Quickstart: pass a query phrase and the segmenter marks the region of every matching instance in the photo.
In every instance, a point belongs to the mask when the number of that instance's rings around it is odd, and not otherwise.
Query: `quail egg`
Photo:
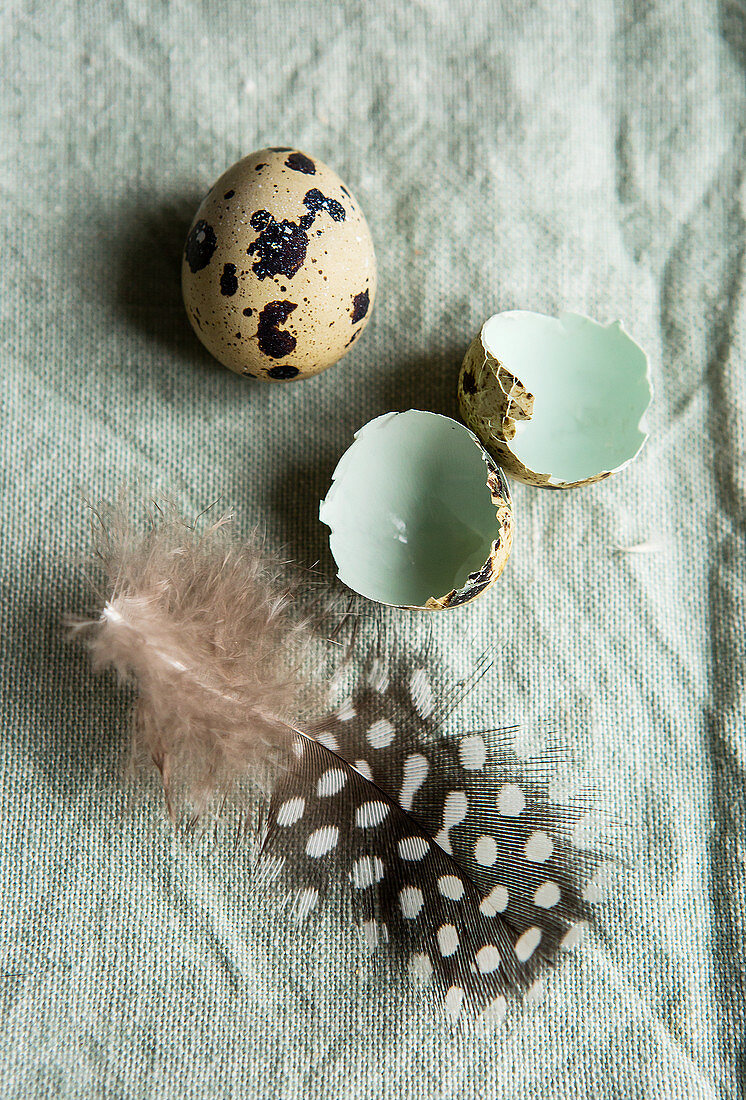
[[[339,360],[360,336],[370,317],[376,290],[376,264],[371,235],[358,203],[336,174],[319,160],[294,148],[274,147],[254,152],[229,168],[212,187],[197,211],[187,237],[182,262],[182,288],[187,315],[200,340],[216,359],[235,372],[269,381],[286,381],[314,376]]]

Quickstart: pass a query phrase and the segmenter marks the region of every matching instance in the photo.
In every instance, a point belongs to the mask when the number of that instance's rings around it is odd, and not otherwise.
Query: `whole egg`
[[[370,231],[356,200],[332,169],[297,149],[275,147],[257,151],[230,167],[213,186],[198,209],[187,237],[182,264],[182,288],[187,315],[198,337],[215,358],[234,372],[270,381],[285,381],[313,376],[338,361],[359,337],[371,314],[376,288],[376,262]]]

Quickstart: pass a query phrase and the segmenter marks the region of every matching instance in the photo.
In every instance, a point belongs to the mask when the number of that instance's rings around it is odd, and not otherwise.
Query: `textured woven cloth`
[[[210,1098],[698,1098],[742,1096],[744,1068],[744,523],[746,300],[742,284],[746,30],[741,0],[518,0],[436,0],[84,2],[23,0],[3,6],[0,66],[2,263],[0,269],[2,539],[2,830],[0,834],[0,1093],[3,1097]],[[246,853],[211,837],[187,841],[172,831],[157,797],[134,797],[121,776],[128,699],[63,641],[62,615],[92,609],[92,598],[74,562],[87,543],[84,497],[111,496],[133,474],[197,512],[218,497],[237,506],[245,529],[262,519],[271,543],[334,575],[317,509],[336,460],[362,422],[390,409],[424,408],[455,415],[458,362],[484,318],[506,308],[584,312],[602,321],[618,318],[650,354],[656,395],[645,454],[612,481],[561,495],[516,485],[517,545],[500,584],[469,608],[430,617],[436,650],[448,667],[498,641],[501,658],[457,721],[552,722],[605,775],[623,823],[622,868],[591,937],[549,976],[541,1002],[512,1008],[503,1026],[481,1040],[428,1018],[368,970],[359,936],[328,915],[301,937],[270,904],[252,898]],[[201,194],[239,156],[268,144],[296,145],[329,163],[355,192],[370,222],[379,257],[380,293],[368,331],[340,365],[308,382],[270,387],[231,375],[204,352],[186,322],[177,281],[183,237]],[[392,618],[401,634],[417,642],[429,624],[406,612]]]

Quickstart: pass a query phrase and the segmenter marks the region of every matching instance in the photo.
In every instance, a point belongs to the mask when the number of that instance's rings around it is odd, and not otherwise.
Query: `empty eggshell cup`
[[[470,430],[450,418],[421,410],[383,414],[362,427],[334,470],[332,485],[320,507],[320,518],[330,529],[330,549],[337,565],[339,579],[358,594],[384,604],[415,609],[437,610],[467,603],[490,587],[499,576],[510,552],[513,532],[513,513],[507,479]]]
[[[457,386],[461,416],[494,460],[512,477],[533,485],[555,488],[570,488],[606,479],[635,459],[647,436],[642,424],[653,395],[645,353],[623,330],[620,322],[603,325],[578,314],[564,313],[557,318],[527,311],[508,311],[491,316],[467,350]]]

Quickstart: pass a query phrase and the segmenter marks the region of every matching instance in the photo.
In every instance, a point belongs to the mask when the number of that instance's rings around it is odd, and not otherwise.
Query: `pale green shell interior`
[[[362,427],[334,471],[333,483],[320,508],[320,519],[331,528],[330,545],[340,579],[355,592],[381,603],[402,606],[423,606],[430,596],[439,597],[464,586],[469,573],[479,570],[487,560],[497,532],[496,512],[487,484],[487,470],[480,445],[464,426],[444,416],[422,411],[410,411],[383,415]]]
[[[482,328],[482,341],[486,349],[535,396],[532,419],[516,423],[517,433],[507,446],[524,466],[557,482],[572,482],[617,469],[634,458],[646,438],[640,423],[652,397],[646,356],[640,347],[623,331],[618,321],[604,326],[580,315],[567,313],[555,318],[527,311],[509,311],[492,316]]]

